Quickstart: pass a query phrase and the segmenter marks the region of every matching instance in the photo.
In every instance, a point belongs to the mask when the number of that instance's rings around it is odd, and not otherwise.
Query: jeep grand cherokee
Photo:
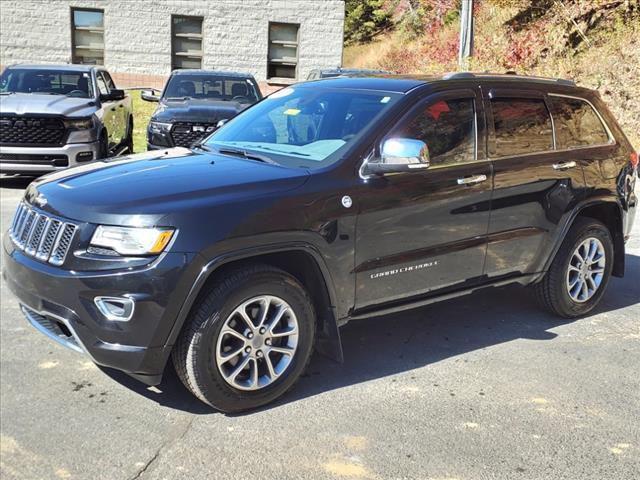
[[[635,215],[638,156],[596,92],[560,80],[492,75],[457,74],[434,77],[339,78],[305,83],[281,90],[231,120],[201,145],[159,151],[72,169],[46,177],[30,185],[4,240],[4,275],[29,322],[52,339],[90,356],[97,363],[122,370],[149,384],[158,384],[170,357],[183,383],[201,400],[225,412],[249,409],[270,402],[288,390],[303,371],[314,348],[339,360],[343,357],[338,328],[350,320],[416,307],[488,287],[516,283],[533,286],[544,306],[567,319],[589,313],[603,297],[610,277],[624,275],[625,244]]]

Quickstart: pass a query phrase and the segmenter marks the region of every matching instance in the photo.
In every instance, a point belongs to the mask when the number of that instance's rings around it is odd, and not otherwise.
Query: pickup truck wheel
[[[172,358],[178,375],[187,388],[202,401],[223,412],[237,412],[255,408],[270,402],[284,394],[297,380],[306,367],[311,356],[315,330],[315,313],[309,296],[297,279],[281,270],[267,266],[259,265],[235,271],[212,286],[193,311],[173,351]]]
[[[605,291],[612,272],[614,254],[612,237],[606,226],[597,220],[586,218],[578,218],[569,231],[549,270],[541,282],[535,285],[537,295],[541,304],[553,313],[565,318],[574,318],[587,314],[596,307]]]

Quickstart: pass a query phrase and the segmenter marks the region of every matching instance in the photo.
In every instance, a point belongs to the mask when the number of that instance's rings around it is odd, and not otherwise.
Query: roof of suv
[[[254,78],[251,74],[244,72],[220,71],[215,70],[199,69],[180,69],[172,71],[171,75],[201,75],[206,74],[219,76],[226,77],[241,77]]]
[[[337,88],[347,88],[385,91],[397,93],[406,93],[419,86],[437,82],[450,81],[462,82],[495,81],[548,85],[576,86],[575,82],[571,80],[510,74],[458,72],[438,75],[374,75],[363,77],[348,77],[344,76],[321,79],[305,83],[310,86],[317,82],[323,82],[323,85],[330,85]]]

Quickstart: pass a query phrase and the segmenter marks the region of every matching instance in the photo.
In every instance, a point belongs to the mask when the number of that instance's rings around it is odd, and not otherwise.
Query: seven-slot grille
[[[177,122],[179,123],[174,123],[171,129],[171,136],[175,146],[189,147],[194,143],[206,136],[212,133],[215,129],[215,124],[211,123],[187,122]]]
[[[0,143],[10,145],[43,145],[58,146],[64,144],[64,139],[66,132],[65,126],[61,119],[53,117],[37,117],[7,116],[5,115],[0,118]]]
[[[39,212],[21,202],[14,217],[10,231],[10,237],[16,246],[27,254],[40,260],[58,266],[63,264],[77,228],[77,225],[59,220]]]

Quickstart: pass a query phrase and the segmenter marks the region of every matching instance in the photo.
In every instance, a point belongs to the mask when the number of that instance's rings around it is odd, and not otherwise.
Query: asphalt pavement
[[[0,338],[0,477],[4,479],[88,479],[92,480],[175,479],[420,479],[456,480],[509,479],[640,479],[640,221],[627,247],[627,277],[613,279],[596,313],[568,323],[541,311],[528,289],[515,286],[489,290],[406,313],[353,322],[342,329],[345,363],[341,365],[316,355],[303,379],[281,401],[255,412],[232,416],[217,413],[191,396],[171,372],[159,387],[148,388],[119,373],[98,369],[85,357],[51,342],[25,321],[11,292],[1,283]],[[4,232],[28,181],[0,178],[1,227]]]

